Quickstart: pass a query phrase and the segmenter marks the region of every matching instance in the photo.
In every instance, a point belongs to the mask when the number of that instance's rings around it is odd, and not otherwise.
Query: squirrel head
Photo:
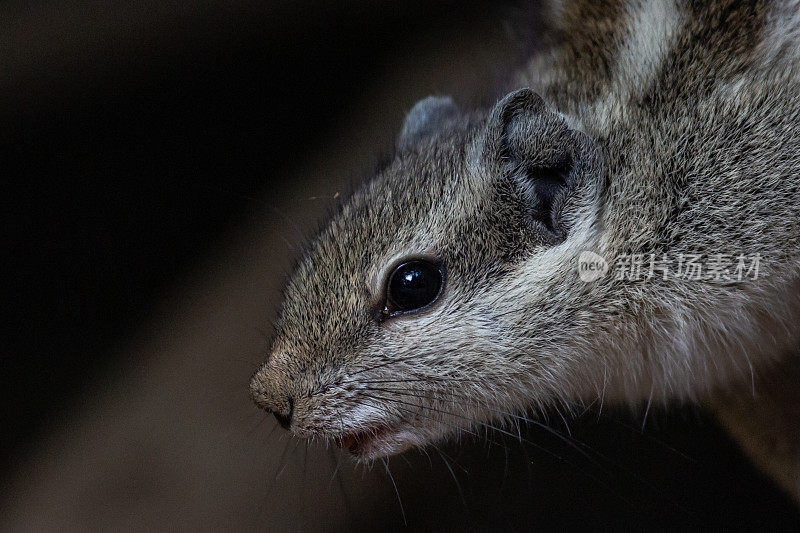
[[[448,435],[471,431],[474,426],[532,406],[545,405],[575,385],[571,367],[565,331],[554,331],[554,320],[573,309],[559,309],[553,297],[564,283],[576,283],[570,239],[583,238],[597,223],[604,164],[593,139],[569,126],[565,118],[547,109],[541,98],[527,88],[506,94],[490,111],[463,113],[449,97],[429,97],[416,104],[405,120],[392,161],[348,200],[313,241],[288,282],[269,358],[253,376],[250,387],[254,400],[298,436],[327,438],[349,448],[358,458],[376,458]],[[546,267],[531,273],[537,263]]]

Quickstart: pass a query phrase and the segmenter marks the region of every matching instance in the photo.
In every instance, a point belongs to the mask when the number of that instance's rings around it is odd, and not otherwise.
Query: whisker
[[[416,394],[400,389],[392,389],[372,387],[365,387],[363,390],[377,391],[414,397],[435,400],[441,402],[449,401],[451,403],[458,403],[455,399],[436,395],[438,391],[432,391],[428,394]],[[470,397],[448,392],[449,396],[463,398],[465,402],[493,413],[510,417],[517,420],[521,420],[527,422],[537,422],[524,416],[501,410],[496,409],[484,403],[476,402]]]
[[[599,466],[588,454],[577,446],[574,442],[581,442],[570,435],[564,435],[550,426],[539,421],[522,416],[500,410],[494,409],[489,406],[472,401],[471,403],[495,414],[505,415],[512,418],[516,421],[517,433],[516,438],[521,441],[524,440],[521,435],[521,429],[518,422],[521,421],[532,424],[542,429],[555,436],[574,449],[579,453],[591,461]],[[423,398],[431,398],[442,402],[444,398],[433,396],[433,397],[421,395],[417,395],[403,391],[387,389],[368,389],[371,390],[379,390],[392,393]],[[498,429],[491,426],[487,426],[493,429]],[[509,433],[510,437],[514,435]],[[561,416],[563,421],[563,414]]]
[[[364,368],[355,372],[348,374],[348,378],[349,377],[360,374],[390,365],[418,359],[416,355],[398,359],[392,359],[371,367]]]
[[[341,464],[341,454],[339,454],[335,475],[342,497],[343,504],[345,505],[345,514],[348,522],[352,522],[351,513],[351,507],[349,498],[346,491],[345,486],[343,479],[342,473],[339,469],[339,465]]]
[[[302,478],[302,482],[300,490],[299,507],[298,509],[297,526],[298,531],[302,530],[303,519],[305,515],[305,511],[307,495],[307,490],[308,485],[307,480],[307,465],[308,459],[309,441],[305,440],[305,448],[303,457]]]
[[[438,453],[444,463],[447,467],[455,483],[461,500],[466,510],[467,508],[467,504],[462,490],[461,485],[456,476],[450,464],[446,458],[444,453],[437,447],[433,446]]]
[[[545,430],[561,439],[568,438],[584,446],[589,446],[573,437],[562,413],[558,411],[568,432],[566,436],[545,423],[525,416],[494,408],[475,401],[473,397],[449,391],[433,391],[427,395],[418,395],[403,389],[387,388],[375,389],[377,390],[417,397],[434,399],[440,401],[449,401],[453,403],[457,403],[454,399],[442,397],[443,394],[458,398],[499,415],[507,416],[519,421],[533,424]],[[659,439],[653,437],[641,429],[629,425],[613,417],[598,412],[597,416],[638,434],[657,444],[670,452],[675,454],[692,463],[696,463],[696,460]],[[579,418],[594,409],[598,400],[597,399],[585,406],[584,411],[577,416]],[[595,450],[591,449],[593,453],[600,453]]]
[[[336,454],[334,448],[328,448],[329,453],[329,457],[333,460],[335,460],[335,466],[332,474],[329,481],[329,489],[336,477],[339,471],[341,464],[341,454]]]
[[[639,483],[644,485],[657,494],[663,494],[663,491],[651,483],[642,478],[634,472],[608,457],[571,435],[565,435],[554,428],[542,422],[525,417],[503,412],[473,401],[472,403],[497,414],[504,414],[533,425],[542,429],[555,437],[571,448],[608,476],[612,473],[593,457],[589,453],[593,454],[614,467],[630,476]],[[573,464],[546,449],[524,438],[519,433],[518,437],[521,443],[530,444],[564,461],[568,464]],[[431,399],[431,397],[416,395],[404,391],[387,389],[388,392],[399,394]],[[508,436],[516,437],[512,434],[504,431],[490,424],[483,424],[486,428],[500,431]],[[604,487],[612,488],[608,484],[594,476],[589,476]],[[687,511],[679,502],[674,502],[679,509]],[[616,495],[628,503],[625,498],[618,494]],[[461,416],[454,413],[448,413],[455,416]],[[504,447],[507,454],[508,448]]]
[[[491,424],[473,421],[468,418],[458,414],[434,409],[427,406],[420,406],[408,403],[401,400],[392,399],[379,396],[371,396],[371,398],[388,402],[397,402],[427,409],[444,414],[468,420],[473,424],[477,424],[519,440],[519,442],[529,445],[558,460],[573,467],[578,467],[573,462],[535,442],[520,437]],[[555,435],[562,439],[593,464],[600,468],[606,474],[610,473],[593,459],[584,451],[577,447],[574,443],[570,443],[564,435],[560,434],[555,430],[540,422],[528,419],[528,421],[551,432]],[[629,500],[614,490],[610,484],[591,474],[584,472],[582,473],[600,485],[608,489],[628,505],[634,505]],[[603,457],[600,453],[594,450],[582,443],[580,443],[595,453]],[[494,442],[499,445],[508,453],[508,448],[502,444]],[[644,481],[634,475],[634,478],[640,482]],[[438,420],[441,424],[444,421]],[[656,487],[649,486],[654,489]]]
[[[338,383],[343,384],[347,384],[351,383],[366,384],[391,383],[401,383],[424,382],[428,383],[437,382],[471,383],[480,383],[480,380],[477,380],[466,378],[433,376],[420,378],[390,379],[366,380],[345,380]]]
[[[611,460],[585,443],[569,435],[565,435],[545,423],[525,417],[493,409],[488,406],[474,402],[477,405],[491,412],[512,417],[517,421],[517,430],[518,432],[516,436],[509,432],[504,432],[508,436],[514,437],[521,442],[536,445],[521,436],[521,430],[519,426],[519,421],[529,423],[546,431],[570,447],[590,462],[608,474],[609,472],[598,462],[593,457],[589,455],[585,449],[589,450],[600,458],[613,464]],[[401,391],[386,391],[404,395],[413,396],[423,398],[429,398],[426,396],[421,396]],[[503,432],[495,426],[488,424],[482,424],[488,429],[493,429]],[[644,482],[636,476],[631,472],[638,481]],[[448,413],[456,416],[460,416],[453,413]]]
[[[405,526],[407,527],[408,525],[405,512],[397,485],[393,476],[389,468],[388,461],[386,458],[381,458],[382,461],[385,467],[385,469],[391,481],[395,491],[397,497],[403,520]]]
[[[413,411],[405,407],[395,405],[395,408],[406,413],[431,420],[437,423],[442,424],[459,433],[465,433],[473,436],[480,440],[480,438],[491,444],[505,448],[506,446],[494,440],[490,439],[488,435],[481,435],[467,428],[430,416],[425,415],[417,411]],[[378,398],[373,398],[370,396],[365,396],[364,399],[372,401],[374,405],[381,408],[385,407]],[[419,449],[425,451],[424,447]],[[428,461],[430,461],[430,457],[428,457]]]
[[[607,421],[613,422],[619,426],[627,429],[636,434],[645,438],[671,452],[696,465],[698,461],[690,456],[671,446],[662,440],[654,437],[641,430],[611,416],[599,413],[598,414],[598,418],[602,418]]]
[[[488,438],[488,435],[483,436],[469,429],[441,420],[401,406],[394,406],[399,410],[413,415],[431,420],[435,422],[443,424],[458,432],[466,433],[479,439],[483,439],[492,444],[505,448],[503,444],[492,440]],[[372,404],[382,408],[386,407],[381,403],[380,399],[367,396],[363,398],[374,403]]]
[[[276,485],[278,479],[281,475],[285,469],[288,464],[288,461],[284,462],[283,461],[287,452],[286,448],[279,461],[280,462],[283,462],[283,466],[280,469],[276,475],[275,479]],[[295,439],[295,445],[291,453],[292,455],[296,451],[301,441],[299,439]],[[292,443],[289,440],[288,443]],[[288,450],[288,444],[287,447]]]
[[[278,485],[278,481],[279,477],[286,465],[284,461],[291,445],[292,441],[286,438],[286,443],[275,468],[275,473],[274,477],[272,481],[272,485],[267,489],[267,497],[270,497]]]
[[[412,404],[401,400],[393,399],[380,396],[371,396],[374,398],[382,401],[400,403],[433,411],[438,413],[463,419],[468,421],[472,424],[476,424],[487,427],[502,434],[516,438],[517,436],[499,427],[487,423],[475,421],[465,416],[450,412],[436,409],[431,407]],[[533,442],[523,438],[520,442],[525,442],[562,461],[566,461],[564,458],[553,452]],[[504,450],[507,447],[503,446]]]

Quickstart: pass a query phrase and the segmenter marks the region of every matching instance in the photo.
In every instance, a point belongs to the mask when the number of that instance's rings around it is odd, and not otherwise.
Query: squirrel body
[[[463,111],[448,97],[426,97],[409,112],[391,162],[349,198],[310,245],[288,283],[270,355],[252,379],[249,390],[258,405],[272,412],[297,436],[335,440],[361,459],[374,459],[455,434],[468,433],[481,424],[549,406],[700,400],[715,390],[752,379],[755,374],[795,353],[800,341],[800,3],[793,1],[575,1],[550,4],[543,44],[492,108]],[[397,269],[414,261],[438,267],[442,286],[433,301],[408,312],[391,310]]]

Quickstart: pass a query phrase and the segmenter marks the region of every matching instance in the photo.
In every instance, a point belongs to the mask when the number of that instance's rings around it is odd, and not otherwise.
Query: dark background
[[[280,198],[304,184],[286,181],[286,169],[324,149],[323,140],[337,135],[376,78],[392,69],[390,62],[406,54],[413,73],[415,52],[473,32],[508,39],[495,72],[475,73],[490,86],[529,44],[535,15],[520,29],[519,5],[469,2],[354,2],[347,6],[330,3],[164,2],[7,2],[0,6],[0,151],[5,184],[3,228],[6,273],[4,282],[5,331],[1,396],[0,482],[37,462],[36,452],[54,431],[96,398],[98,382],[112,382],[125,368],[120,348],[151,322],[158,307],[201,265],[213,271],[228,238],[251,227],[253,211],[282,209]],[[697,408],[677,408],[653,413],[643,432],[641,416],[619,411],[585,416],[569,425],[587,449],[533,429],[525,436],[555,452],[556,458],[525,444],[487,453],[485,447],[450,447],[459,486],[443,463],[423,479],[401,461],[395,464],[409,524],[523,528],[533,523],[552,528],[570,524],[592,528],[603,524],[643,526],[688,525],[800,525],[796,511],[782,494],[751,467],[709,416]],[[354,521],[366,528],[398,523],[396,500]],[[374,140],[376,158],[390,146],[393,130]],[[539,455],[533,473],[522,450]],[[468,97],[477,103],[488,96],[472,92]],[[360,176],[338,176],[344,183]],[[410,458],[412,466],[428,459]],[[406,99],[396,112],[408,110]],[[357,515],[360,503],[350,502]]]
[[[3,460],[23,451],[30,436],[103,371],[109,350],[150,312],[162,294],[244,220],[254,203],[269,202],[287,184],[280,181],[280,170],[298,160],[335,126],[344,110],[361,95],[362,86],[410,36],[434,38],[445,24],[450,32],[478,17],[497,16],[501,8],[461,2],[353,2],[350,8],[316,2],[279,3],[139,2],[124,3],[12,3],[2,6],[4,66],[0,112],[3,172],[13,190],[6,194],[5,249],[11,273],[6,276],[7,348],[0,401],[5,405],[0,422],[10,436],[0,443]],[[376,142],[376,157],[387,150],[385,139]]]

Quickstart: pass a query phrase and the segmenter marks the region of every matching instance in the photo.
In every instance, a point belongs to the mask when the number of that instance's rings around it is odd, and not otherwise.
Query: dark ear
[[[530,89],[521,89],[508,94],[496,104],[489,116],[486,135],[485,156],[495,164],[502,176],[508,180],[522,199],[525,216],[546,232],[551,240],[558,241],[565,239],[573,213],[568,213],[573,195],[580,185],[587,161],[584,148],[589,139],[585,134],[570,129],[561,116],[547,110],[542,99]]]
[[[440,128],[442,124],[457,115],[458,109],[451,97],[429,96],[416,103],[407,116],[398,141],[398,147],[402,150],[408,148],[433,135],[436,130]]]

